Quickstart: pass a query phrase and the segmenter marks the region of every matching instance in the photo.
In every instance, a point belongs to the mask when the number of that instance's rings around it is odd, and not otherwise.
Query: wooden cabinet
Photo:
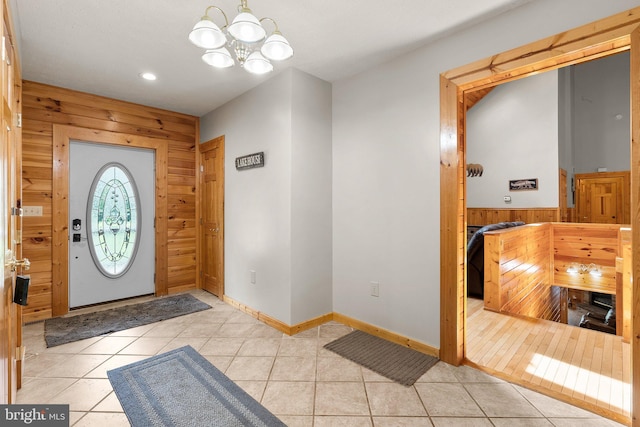
[[[587,223],[597,223],[630,224],[630,174],[628,170],[623,172],[604,172],[575,175],[576,207],[576,222]]]

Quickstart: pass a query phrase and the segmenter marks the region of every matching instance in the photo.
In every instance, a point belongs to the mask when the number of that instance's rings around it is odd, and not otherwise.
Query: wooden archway
[[[441,263],[441,329],[440,356],[443,361],[458,366],[465,358],[466,303],[465,282],[466,201],[465,186],[466,143],[465,136],[465,93],[491,87],[534,74],[588,61],[624,51],[630,51],[631,65],[631,218],[632,224],[640,224],[640,150],[638,146],[640,134],[640,7],[613,16],[446,72],[441,75],[441,128],[440,135],[441,153],[440,164],[441,224],[440,242]],[[640,427],[640,351],[635,354],[640,342],[640,292],[634,287],[632,299],[633,303],[632,362],[632,389],[639,392],[632,394],[632,425]],[[632,228],[633,267],[632,274],[640,278],[640,226]]]

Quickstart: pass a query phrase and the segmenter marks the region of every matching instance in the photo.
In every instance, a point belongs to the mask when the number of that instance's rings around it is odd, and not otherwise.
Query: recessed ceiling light
[[[155,74],[149,72],[145,72],[140,74],[140,76],[144,79],[152,81],[157,79],[155,78],[157,78]]]

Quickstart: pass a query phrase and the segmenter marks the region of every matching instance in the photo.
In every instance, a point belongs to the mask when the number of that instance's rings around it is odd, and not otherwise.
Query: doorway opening
[[[442,360],[455,365],[461,364],[466,360],[468,335],[465,273],[466,211],[465,165],[466,161],[465,118],[465,93],[490,87],[540,72],[586,61],[628,50],[631,54],[631,94],[632,139],[637,141],[640,134],[640,90],[640,68],[636,62],[640,57],[640,39],[637,34],[640,21],[636,13],[622,13],[611,17],[492,57],[452,70],[441,75],[441,245],[441,338],[440,355]],[[638,194],[638,170],[637,165],[640,154],[636,146],[632,146],[631,164],[632,185],[631,194]],[[632,418],[636,418],[640,405],[638,394],[634,394],[630,412]],[[632,372],[638,372],[640,361],[631,355]],[[633,227],[633,245],[636,252],[640,236]],[[634,313],[633,328],[637,331],[640,326],[640,316]],[[640,389],[640,376],[632,380],[631,389]],[[640,297],[634,288],[633,305],[638,305]],[[637,200],[632,200],[631,212],[637,212]],[[637,223],[639,218],[632,218],[631,223]],[[553,394],[546,387],[543,392]]]
[[[155,214],[154,204],[155,200],[154,150],[72,141],[70,147],[69,176],[69,251],[69,307],[74,308],[155,293],[154,279],[155,261],[154,253],[155,241],[153,229]]]
[[[53,178],[53,190],[52,207],[53,211],[52,228],[52,316],[60,316],[69,313],[69,262],[70,233],[69,226],[73,227],[70,217],[69,207],[70,193],[70,148],[72,140],[116,147],[132,147],[154,151],[155,178],[153,182],[155,187],[154,210],[155,228],[153,232],[155,244],[152,249],[155,265],[152,269],[156,279],[153,292],[157,296],[167,295],[168,266],[167,239],[167,168],[168,148],[166,142],[157,139],[126,134],[62,125],[53,125],[53,155],[54,159]]]

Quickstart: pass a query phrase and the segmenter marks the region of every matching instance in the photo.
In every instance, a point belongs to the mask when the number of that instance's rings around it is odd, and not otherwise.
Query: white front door
[[[153,150],[71,141],[69,165],[69,307],[73,308],[98,303],[154,293],[155,251],[154,225],[155,209],[155,162]]]

